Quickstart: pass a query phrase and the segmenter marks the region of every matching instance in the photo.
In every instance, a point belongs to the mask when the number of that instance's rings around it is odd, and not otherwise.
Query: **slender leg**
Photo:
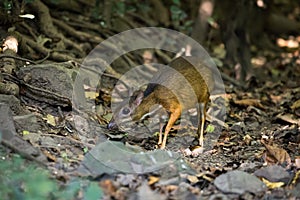
[[[159,145],[162,143],[162,139],[163,125],[164,125],[163,120],[160,115],[160,120],[159,124],[160,122],[159,127],[160,125],[159,132],[160,130],[159,135],[158,145]]]
[[[206,104],[204,103],[200,103],[198,113],[198,117],[201,117],[201,122],[198,127],[199,144],[202,148],[204,145],[204,135],[203,137],[204,131],[204,125],[206,117]],[[200,134],[199,131],[199,127],[200,129]]]
[[[177,108],[177,109],[173,111],[170,115],[169,120],[165,129],[164,137],[161,145],[160,149],[164,149],[166,145],[167,139],[168,134],[172,127],[176,121],[180,116],[181,112],[181,108]]]

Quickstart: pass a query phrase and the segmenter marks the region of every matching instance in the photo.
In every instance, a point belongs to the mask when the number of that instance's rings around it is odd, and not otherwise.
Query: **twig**
[[[2,54],[1,56],[0,54],[0,59],[3,58],[12,58],[27,62],[29,62],[33,64],[38,64],[36,62],[29,59],[24,58],[17,56],[12,55]]]
[[[241,84],[241,83],[230,77],[226,74],[225,73],[221,73],[222,78],[230,82],[235,85],[244,89],[246,89],[246,86]]]

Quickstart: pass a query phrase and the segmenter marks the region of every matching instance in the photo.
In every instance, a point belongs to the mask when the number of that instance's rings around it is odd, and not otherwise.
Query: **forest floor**
[[[43,53],[45,49],[38,49],[42,52],[32,54],[34,47],[30,38],[23,36],[26,44],[31,44],[29,51],[23,50],[7,57],[5,52],[0,55],[1,59],[15,66],[14,73],[4,66],[0,80],[5,86],[18,85],[7,90],[6,94],[0,95],[0,121],[3,125],[1,131],[2,140],[1,156],[9,161],[15,153],[23,156],[27,163],[37,163],[47,169],[53,178],[66,188],[79,179],[97,183],[103,199],[300,199],[300,85],[300,58],[296,53],[256,51],[252,60],[253,68],[253,77],[242,87],[235,82],[224,80],[226,94],[220,95],[226,108],[225,127],[220,127],[210,121],[206,122],[205,142],[212,147],[192,156],[193,147],[197,144],[195,137],[195,128],[189,124],[178,131],[174,130],[169,134],[166,150],[158,150],[156,145],[158,138],[156,133],[146,130],[118,132],[109,131],[106,127],[111,117],[111,92],[118,77],[124,70],[124,60],[133,66],[132,59],[136,64],[143,65],[142,56],[131,52],[122,60],[118,60],[103,74],[102,81],[96,88],[91,87],[95,83],[87,83],[83,80],[76,79],[77,72],[81,70],[82,61],[98,42],[103,41],[93,32],[80,30],[80,34],[74,29],[68,29],[61,21],[55,21],[55,25],[63,30],[59,34],[65,34],[63,41],[79,51],[68,54],[67,49],[61,49],[62,53],[58,51],[59,45],[52,46],[53,42],[44,37],[38,41],[54,52],[46,52],[46,59],[40,64],[20,59],[24,58],[34,60]],[[29,28],[23,25],[19,32],[20,36],[28,34]],[[220,72],[231,76],[229,68],[219,68]],[[114,36],[113,32],[107,32],[105,37]],[[153,56],[168,55],[156,52]],[[90,40],[81,41],[80,35]],[[80,192],[76,192],[77,198],[82,197]],[[33,29],[36,35],[39,30]],[[92,25],[91,21],[85,25]],[[89,109],[82,109],[85,105]]]

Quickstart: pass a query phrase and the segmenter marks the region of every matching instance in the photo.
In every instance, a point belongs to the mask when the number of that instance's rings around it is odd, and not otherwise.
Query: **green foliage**
[[[207,133],[211,133],[214,132],[215,128],[214,125],[209,124],[206,129]]]
[[[77,194],[81,192],[83,195],[83,199],[92,200],[97,200],[102,198],[103,197],[103,193],[97,182],[92,182],[88,180],[84,180],[76,178],[69,183],[68,184],[63,192],[59,192],[62,194],[57,197],[61,197],[59,199],[65,200],[66,199],[74,199],[74,198]]]
[[[1,155],[2,159],[0,164],[0,196],[4,199],[44,199],[50,196],[52,191],[56,191],[58,190],[57,186],[55,182],[49,178],[47,171],[41,168],[37,168],[36,166],[28,164],[18,155],[14,155],[11,159],[3,159],[5,157]]]
[[[5,10],[7,10],[7,11],[12,9],[13,3],[12,5],[12,0],[4,0],[2,3],[1,7]]]
[[[188,17],[187,13],[181,8],[180,0],[173,0],[173,5],[170,6],[170,10],[171,14],[172,23],[177,30],[189,32],[190,30],[191,32],[193,21],[187,19]]]
[[[181,3],[181,0],[173,0],[167,3],[164,3],[164,5],[170,12],[170,16],[172,23],[172,27],[179,31],[188,32],[192,31],[192,26],[194,22],[188,18],[188,13],[184,9],[184,4]],[[143,16],[151,16],[153,11],[153,5],[149,2],[145,1],[141,3],[139,0],[128,0],[124,1],[112,1],[110,9],[111,9],[112,16],[117,15],[122,16],[126,18],[126,14],[130,12],[135,13],[148,13]],[[101,25],[106,28],[105,22],[103,18],[104,9],[108,9],[104,5],[103,1],[96,0],[95,7],[93,8],[92,15],[95,19],[102,20]]]
[[[113,12],[115,12],[119,14],[120,15],[124,15],[127,9],[126,6],[125,2],[121,1],[116,1],[113,6]]]
[[[80,190],[84,199],[100,199],[103,195],[101,188],[99,187],[97,183],[79,179],[78,180],[74,180],[66,185],[62,186],[59,185],[59,182],[51,178],[47,170],[30,163],[23,159],[18,155],[12,154],[12,158],[7,158],[4,153],[0,146],[0,195],[1,199],[20,199],[24,200],[57,199],[62,200],[75,199]]]
[[[103,196],[102,192],[103,191],[99,190],[99,185],[97,183],[93,182],[91,182],[91,184],[87,188],[85,192],[84,199],[87,200],[98,199],[102,196]]]
[[[121,1],[115,1],[113,5],[113,12],[123,16],[127,13],[125,12],[137,12],[135,11],[144,12],[149,12],[151,10],[150,7],[147,3],[141,3],[137,0],[132,0],[131,2]]]
[[[89,148],[88,150],[88,147],[84,147],[83,150],[84,154],[88,152]]]
[[[55,4],[59,4],[59,0],[50,0],[51,3]]]
[[[14,4],[15,6],[18,2],[17,1],[13,2],[13,0],[1,0],[0,3],[0,13],[2,9],[5,12],[12,12],[13,8],[14,10]],[[33,2],[35,0],[23,0],[24,5],[25,4]]]
[[[174,0],[172,1],[174,5],[180,6],[180,0]]]
[[[25,0],[24,3],[26,4],[34,2],[36,0]]]

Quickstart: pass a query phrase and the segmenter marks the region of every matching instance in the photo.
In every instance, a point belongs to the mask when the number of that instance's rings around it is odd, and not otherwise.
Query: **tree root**
[[[86,54],[82,49],[82,47],[76,43],[67,38],[61,33],[58,31],[56,26],[54,26],[53,21],[54,21],[50,15],[48,7],[39,0],[35,0],[35,1],[29,4],[28,4],[33,13],[34,11],[38,17],[39,22],[38,24],[41,31],[43,33],[54,41],[57,41],[57,44],[61,50],[61,48],[65,49],[69,49],[68,47],[72,48],[74,49],[74,53],[79,57],[83,58]],[[48,55],[49,50],[42,46],[34,44],[37,42],[34,42],[28,38],[27,37],[27,42],[30,46],[38,51],[44,55]],[[56,59],[54,60],[59,61],[67,61],[64,59],[69,59],[73,60],[75,58],[74,57],[66,55],[62,55],[54,53],[49,57]]]

